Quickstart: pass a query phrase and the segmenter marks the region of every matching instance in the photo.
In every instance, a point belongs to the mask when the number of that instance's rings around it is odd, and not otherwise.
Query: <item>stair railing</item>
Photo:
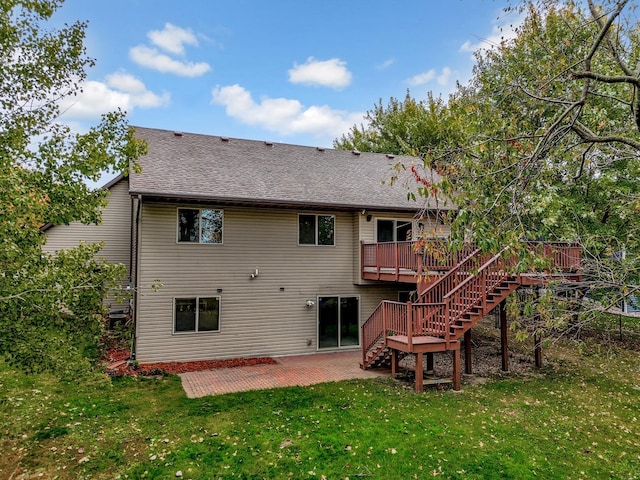
[[[450,318],[447,304],[443,300],[446,293],[454,288],[472,274],[472,270],[482,259],[479,248],[465,248],[466,256],[459,261],[454,267],[436,281],[428,285],[419,297],[420,302],[412,305],[412,316],[414,324],[412,334],[418,336],[426,335],[444,338],[447,343],[450,339]]]
[[[406,335],[409,330],[407,318],[408,318],[407,312],[408,304],[406,303],[384,300],[376,308],[369,318],[362,324],[363,365],[366,366],[367,358],[367,353],[379,342],[385,339],[387,334]],[[386,345],[382,345],[382,349]]]
[[[425,284],[421,282],[418,287],[418,296],[420,301],[426,303],[434,303],[441,302],[444,295],[469,275],[473,267],[477,265],[478,261],[477,257],[480,253],[480,249],[476,248],[469,252],[467,256],[462,259],[450,270],[434,282]],[[426,285],[421,289],[419,286]]]
[[[503,254],[507,249],[503,249],[501,252],[495,255],[488,260],[480,267],[476,273],[468,277],[460,283],[443,297],[443,301],[447,312],[447,323],[452,324],[475,307],[486,304],[488,294],[492,292],[509,277],[509,267],[513,265],[515,258],[504,259]]]
[[[362,330],[362,342],[363,366],[365,366],[367,352],[379,341],[383,338],[384,332],[384,301],[378,305],[374,311],[364,323],[361,328]]]
[[[413,324],[412,331],[414,336],[445,336],[448,329],[443,312],[444,310],[444,303],[411,303]]]

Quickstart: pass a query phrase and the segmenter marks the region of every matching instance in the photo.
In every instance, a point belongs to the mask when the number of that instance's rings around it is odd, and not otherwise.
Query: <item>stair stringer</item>
[[[512,293],[517,290],[520,286],[519,282],[510,280],[502,283],[501,285],[489,292],[483,298],[483,300],[464,313],[456,317],[451,323],[451,340],[459,340],[463,335],[480,321],[483,317],[489,313]]]

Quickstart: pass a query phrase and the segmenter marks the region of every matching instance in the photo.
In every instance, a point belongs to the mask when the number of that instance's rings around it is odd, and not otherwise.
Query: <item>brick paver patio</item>
[[[185,392],[189,398],[245,391],[294,386],[306,386],[314,384],[358,378],[372,378],[380,376],[389,376],[389,372],[363,370],[358,366],[361,359],[361,352],[338,352],[284,357],[276,358],[277,364],[269,365],[260,365],[218,369],[195,372],[184,373],[180,375]]]

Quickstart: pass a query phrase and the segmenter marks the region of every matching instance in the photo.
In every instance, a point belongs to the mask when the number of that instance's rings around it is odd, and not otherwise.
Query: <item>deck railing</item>
[[[379,243],[361,243],[362,275],[373,272],[399,275],[401,273],[415,272],[416,278],[431,271],[447,272],[457,266],[474,251],[475,247],[471,245],[467,245],[459,251],[452,254],[445,252],[443,248],[438,248],[443,240],[427,240],[426,242],[420,241],[389,242]],[[531,249],[550,260],[550,270],[564,272],[575,272],[580,269],[581,249],[577,244],[554,242],[526,242]]]
[[[390,242],[370,244],[362,244],[362,268],[376,268],[377,270],[386,269],[388,273],[399,273],[402,269],[414,271],[417,271],[419,266],[419,257],[416,253],[414,247],[414,242],[408,241],[403,242]]]
[[[581,247],[577,244],[557,242],[538,242],[528,241],[527,243],[532,250],[551,260],[551,269],[556,271],[567,272],[575,272],[580,269],[581,255]]]

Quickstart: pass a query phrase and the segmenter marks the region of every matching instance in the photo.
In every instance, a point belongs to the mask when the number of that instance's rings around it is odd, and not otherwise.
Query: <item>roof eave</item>
[[[415,212],[425,208],[418,205],[412,206],[400,206],[368,204],[353,204],[310,202],[306,202],[290,200],[282,200],[251,198],[231,197],[220,197],[196,194],[183,195],[131,190],[130,195],[136,196],[140,195],[149,200],[165,203],[170,202],[196,202],[201,203],[205,202],[223,205],[238,206],[289,208],[319,209],[326,210],[356,211],[363,210],[406,212]],[[427,210],[437,210],[435,208],[426,206]],[[448,210],[452,208],[436,208],[442,210]]]

